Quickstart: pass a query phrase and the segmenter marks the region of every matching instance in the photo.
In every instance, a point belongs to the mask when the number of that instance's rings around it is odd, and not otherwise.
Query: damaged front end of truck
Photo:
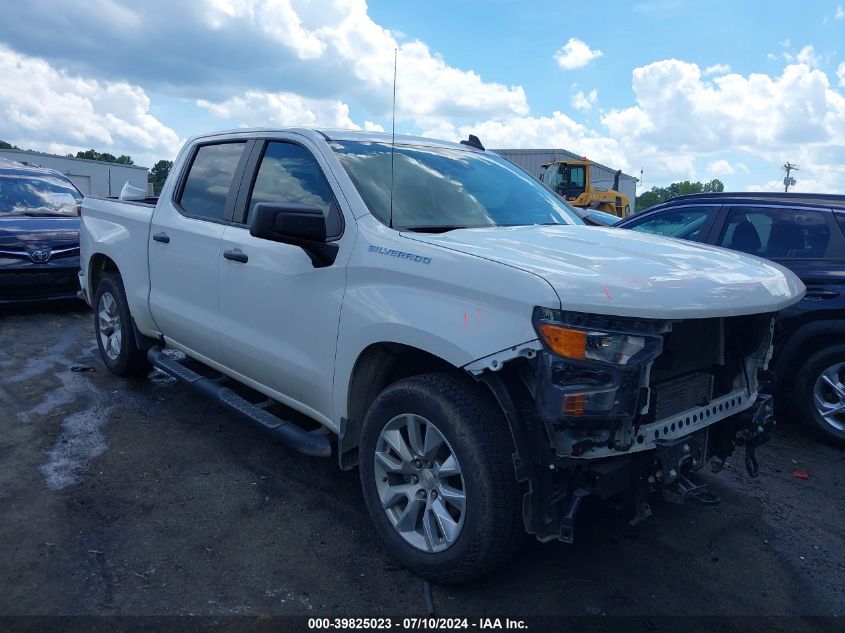
[[[634,509],[634,525],[651,515],[647,497],[659,490],[668,501],[714,503],[719,499],[691,477],[708,462],[716,472],[738,446],[744,448],[746,469],[754,477],[757,473],[756,447],[765,442],[774,424],[771,397],[760,393],[761,385],[767,381],[774,320],[774,313],[679,320],[644,319],[569,312],[537,307],[532,318],[540,340],[474,363],[466,368],[489,385],[509,419],[516,449],[514,459],[517,476],[527,487],[523,510],[527,530],[541,540],[573,541],[575,515],[583,498],[627,500]]]

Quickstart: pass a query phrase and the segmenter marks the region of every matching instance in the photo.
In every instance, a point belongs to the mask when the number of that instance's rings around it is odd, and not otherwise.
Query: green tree
[[[20,149],[15,145],[14,145],[2,140],[0,140],[0,149]]]
[[[85,151],[78,151],[75,157],[80,158],[105,162],[109,162],[118,164],[133,165],[134,163],[131,157],[127,155],[121,155],[117,157],[109,153],[101,153],[94,149],[90,149]]]
[[[652,189],[641,194],[636,199],[636,211],[639,212],[661,203],[671,198],[683,195],[699,193],[720,192],[724,191],[724,185],[719,179],[714,179],[706,183],[685,181],[681,182],[673,183],[667,187],[652,187]]]
[[[173,161],[165,160],[159,160],[150,170],[148,178],[149,182],[153,184],[154,190],[156,193],[160,192],[169,173],[173,165]]]

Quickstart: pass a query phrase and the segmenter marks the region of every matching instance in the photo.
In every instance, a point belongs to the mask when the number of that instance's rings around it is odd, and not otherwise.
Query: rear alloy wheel
[[[795,391],[795,407],[798,414],[803,420],[829,440],[845,445],[845,345],[839,344],[819,351],[806,360],[798,372]]]
[[[100,296],[97,308],[98,329],[100,338],[100,343],[104,353],[110,361],[116,361],[120,354],[122,338],[122,330],[116,302],[112,294],[108,291],[104,291]]]
[[[485,386],[459,373],[434,373],[402,379],[386,387],[371,404],[363,422],[359,452],[360,477],[366,505],[379,535],[393,554],[408,567],[433,582],[461,583],[479,576],[502,564],[520,547],[524,534],[522,507],[524,492],[516,481],[513,462],[514,447],[504,415]]]
[[[139,348],[135,339],[132,319],[130,314],[123,284],[121,277],[113,272],[103,276],[97,286],[94,300],[95,316],[95,333],[98,346],[104,363],[113,374],[120,376],[135,376],[144,374],[150,369],[145,351]]]

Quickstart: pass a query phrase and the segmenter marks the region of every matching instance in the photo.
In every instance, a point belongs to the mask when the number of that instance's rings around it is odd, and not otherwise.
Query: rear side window
[[[701,230],[714,210],[714,207],[686,207],[658,213],[641,222],[627,225],[631,230],[696,241],[701,237]]]
[[[282,142],[270,142],[261,161],[249,203],[246,222],[250,221],[255,206],[260,203],[290,203],[314,206],[320,208],[326,218],[327,237],[338,237],[342,230],[342,220],[329,185],[319,165],[309,151],[299,145]]]
[[[231,187],[233,178],[246,143],[240,142],[201,146],[198,150],[186,178],[182,193],[179,201],[183,210],[190,215],[212,220],[222,220],[225,216],[226,201]]]
[[[830,231],[825,212],[801,209],[740,207],[730,209],[718,245],[766,258],[798,259],[819,258],[824,257],[830,240]]]

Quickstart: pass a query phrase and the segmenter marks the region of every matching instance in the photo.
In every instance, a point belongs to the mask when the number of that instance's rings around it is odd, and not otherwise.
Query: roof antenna
[[[473,147],[485,152],[485,148],[477,136],[469,133],[467,140],[461,140],[460,143],[461,144]]]
[[[394,66],[393,89],[392,131],[391,138],[391,169],[390,192],[389,228],[393,228],[393,199],[394,177],[394,165],[395,143],[395,122],[396,100],[396,86],[397,66],[398,48],[394,48]]]

